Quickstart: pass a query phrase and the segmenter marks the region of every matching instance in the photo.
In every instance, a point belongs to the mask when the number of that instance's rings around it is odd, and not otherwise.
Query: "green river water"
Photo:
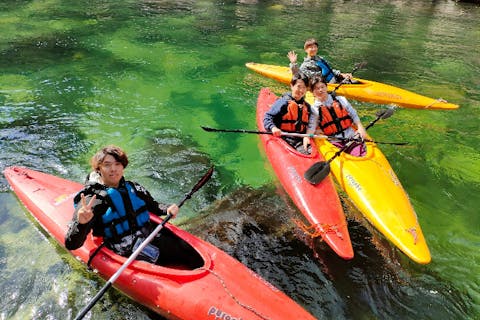
[[[122,146],[129,153],[131,165],[126,169],[126,177],[144,184],[159,201],[178,202],[211,164],[217,168],[212,181],[184,206],[174,223],[223,249],[279,288],[319,319],[480,319],[480,158],[479,154],[480,58],[480,5],[450,1],[148,1],[20,0],[0,2],[0,170],[12,165],[25,166],[81,182],[89,170],[88,159],[101,146],[112,143]],[[398,109],[392,117],[379,123],[369,131],[376,140],[409,142],[409,146],[381,146],[413,203],[433,257],[429,265],[416,265],[364,223],[342,194],[356,257],[350,261],[341,260],[319,243],[312,248],[291,218],[299,213],[284,194],[259,146],[258,135],[205,133],[200,127],[255,129],[255,104],[260,87],[268,86],[280,93],[288,88],[247,70],[246,61],[288,65],[287,52],[294,49],[303,57],[303,40],[313,36],[320,40],[320,53],[342,71],[350,71],[357,62],[368,61],[367,69],[358,71],[357,76],[390,84],[461,105],[460,109],[451,111]],[[41,230],[14,196],[2,174],[0,188],[0,319],[71,319],[104,284]],[[112,288],[94,308],[90,319],[162,319]],[[351,101],[365,123],[373,119],[376,111],[384,106]]]

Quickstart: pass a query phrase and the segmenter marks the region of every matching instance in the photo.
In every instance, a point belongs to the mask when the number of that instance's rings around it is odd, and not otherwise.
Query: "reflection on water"
[[[132,162],[125,175],[147,186],[159,201],[176,202],[212,163],[217,169],[213,179],[196,197],[186,204],[175,223],[222,248],[292,297],[318,318],[361,319],[453,319],[476,318],[480,315],[480,285],[478,277],[479,214],[478,117],[480,60],[478,55],[480,6],[450,1],[438,2],[408,1],[384,2],[282,1],[172,1],[106,1],[95,3],[80,1],[19,1],[0,3],[0,152],[0,167],[22,165],[82,182],[88,171],[88,157],[103,144],[114,143],[126,148]],[[372,128],[371,133],[377,140],[410,142],[407,147],[381,146],[412,201],[433,256],[432,264],[425,266],[415,265],[367,225],[343,197],[356,256],[352,261],[342,261],[323,244],[306,238],[290,218],[300,215],[282,191],[258,145],[257,135],[205,133],[200,127],[255,129],[255,103],[260,88],[267,85],[278,93],[287,89],[244,68],[247,61],[287,65],[286,53],[294,48],[301,57],[303,40],[313,35],[321,41],[320,53],[346,72],[359,61],[368,61],[367,68],[358,72],[360,77],[391,84],[433,97],[440,97],[462,105],[458,111],[446,112],[400,109],[391,118]],[[48,238],[23,209],[0,176],[0,265],[2,278],[1,319],[71,318],[104,283]],[[111,289],[93,310],[95,319],[160,319],[143,307]],[[380,106],[352,101],[364,121],[370,120]]]

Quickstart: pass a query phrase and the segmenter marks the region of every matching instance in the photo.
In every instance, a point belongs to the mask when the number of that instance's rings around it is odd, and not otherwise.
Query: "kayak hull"
[[[310,224],[313,230],[312,234],[319,235],[342,259],[352,259],[354,254],[343,209],[332,179],[329,177],[317,185],[312,185],[304,179],[303,174],[312,164],[324,160],[316,147],[312,145],[312,155],[301,154],[292,148],[281,138],[263,134],[260,139],[266,154],[281,184],[300,211]],[[257,103],[257,125],[260,130],[264,130],[263,123],[263,116],[278,97],[270,89],[264,88],[260,91]]]
[[[458,105],[447,102],[441,99],[434,99],[400,88],[382,83],[358,78],[353,79],[360,83],[350,84],[342,84],[336,91],[337,94],[355,100],[379,104],[392,104],[407,108],[422,109],[429,109],[448,110],[459,109]],[[291,70],[287,67],[273,65],[261,64],[251,62],[246,64],[248,68],[266,77],[273,79],[282,83],[289,84],[292,77]],[[328,90],[332,91],[339,84],[328,84]]]
[[[128,296],[168,319],[213,319],[217,318],[228,319],[291,319],[295,318],[315,319],[300,306],[272,285],[236,260],[212,245],[168,223],[163,227],[183,240],[196,251],[203,261],[203,266],[192,269],[160,266],[141,261],[135,261],[121,274],[113,285]],[[29,169],[17,167],[7,167],[3,173],[20,200],[45,230],[63,246],[66,232],[73,213],[72,198],[82,188],[81,184]],[[105,279],[109,279],[123,264],[127,259],[116,254],[103,246],[91,261],[91,266]],[[84,245],[71,253],[85,263],[101,243],[101,239],[89,235]],[[152,220],[157,223],[161,222],[159,217],[152,215]]]
[[[404,189],[385,156],[373,142],[367,142],[367,154],[363,157],[356,157],[344,152],[335,158],[330,164],[331,171],[340,186],[363,215],[371,224],[391,242],[415,262],[422,264],[428,264],[431,260],[431,256],[416,214]],[[319,150],[326,159],[330,159],[339,149],[324,139],[316,139]]]

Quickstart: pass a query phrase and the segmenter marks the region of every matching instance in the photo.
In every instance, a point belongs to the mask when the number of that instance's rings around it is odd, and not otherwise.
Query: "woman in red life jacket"
[[[336,140],[332,139],[332,143],[340,148],[350,141],[347,139],[357,139],[361,140],[352,144],[345,152],[355,156],[363,156],[366,152],[366,148],[363,141],[366,137],[366,132],[355,109],[351,105],[345,97],[341,96],[334,96],[328,93],[326,84],[323,78],[319,77],[314,77],[310,83],[312,92],[315,98],[315,102],[311,109],[312,113],[309,122],[307,133],[312,134],[319,128],[323,134],[327,135],[333,138],[340,138],[343,140]]]
[[[306,133],[309,121],[310,111],[310,106],[304,99],[307,89],[307,80],[303,74],[296,74],[292,77],[291,84],[291,92],[286,93],[276,100],[269,110],[265,113],[263,121],[264,127],[267,131],[271,131],[274,136],[281,136],[283,132]],[[286,136],[282,136],[283,139],[298,151],[304,154],[310,154],[310,139],[297,137]]]

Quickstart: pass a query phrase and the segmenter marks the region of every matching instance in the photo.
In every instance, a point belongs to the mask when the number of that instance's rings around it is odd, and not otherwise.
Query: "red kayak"
[[[169,265],[155,265],[142,261],[135,261],[121,274],[113,285],[128,296],[166,318],[171,319],[211,320],[220,319],[253,319],[257,320],[274,319],[316,319],[283,293],[239,262],[214,246],[172,225],[167,223],[161,232],[162,236],[185,243],[188,248],[191,259],[183,264]],[[77,183],[47,174],[20,167],[10,167],[5,169],[4,174],[17,196],[46,231],[63,246],[65,233],[73,212],[72,198],[83,186]],[[97,270],[104,279],[108,279],[128,260],[103,246],[91,261],[91,267]],[[85,263],[101,243],[101,239],[89,235],[84,245],[71,253]],[[157,224],[162,220],[152,214],[152,218]]]
[[[317,148],[313,145],[311,155],[305,155],[298,152],[287,144],[282,138],[264,134],[260,136],[267,156],[280,182],[298,208],[308,221],[312,230],[310,233],[314,236],[320,236],[341,258],[352,259],[354,255],[352,246],[343,209],[332,178],[329,176],[317,185],[313,185],[304,179],[303,175],[305,171],[318,161],[324,161],[323,156],[319,153]],[[260,130],[264,130],[263,123],[263,117],[278,97],[268,88],[263,88],[260,92],[257,103],[257,125]]]

